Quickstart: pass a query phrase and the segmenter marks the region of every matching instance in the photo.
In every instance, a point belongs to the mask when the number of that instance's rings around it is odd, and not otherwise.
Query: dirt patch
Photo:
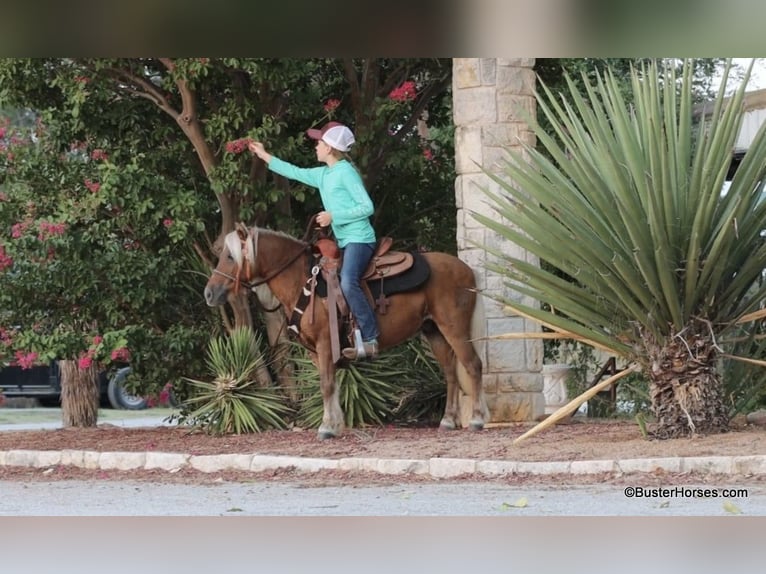
[[[583,419],[557,425],[517,444],[512,442],[533,425],[521,423],[474,432],[464,430],[445,432],[435,428],[385,427],[347,430],[341,437],[320,442],[313,430],[270,431],[258,434],[216,437],[182,427],[125,428],[104,423],[94,428],[0,432],[0,449],[58,450],[69,449],[108,452],[170,452],[196,455],[246,453],[328,458],[361,457],[408,459],[449,458],[467,458],[479,460],[558,461],[688,456],[743,455],[766,454],[766,427],[736,425],[730,432],[718,435],[682,439],[650,440],[643,437],[637,424],[627,421]],[[54,469],[28,469],[0,467],[0,479],[130,478],[157,481],[207,482],[225,480],[305,480],[289,470],[258,475],[250,473],[217,473],[212,476],[186,469],[177,473],[159,471],[103,472],[61,467]],[[428,480],[421,477],[383,477],[370,474],[327,472],[311,477],[311,482],[323,481],[360,484]],[[603,482],[607,477],[590,476],[573,479],[577,481]],[[549,477],[533,479],[537,481],[556,480]]]
[[[125,428],[104,423],[92,428],[76,428],[34,431],[0,431],[0,449],[59,450],[65,449],[132,452],[172,452],[196,455],[242,453],[270,454],[328,458],[359,457],[422,459],[435,457],[530,461],[582,460],[658,457],[766,454],[766,428],[753,426],[734,428],[728,433],[702,437],[662,440],[650,440],[643,437],[637,425],[631,421],[585,419],[555,426],[516,444],[512,442],[533,425],[522,423],[475,432],[464,430],[447,432],[434,428],[419,428],[390,426],[348,430],[339,438],[320,441],[313,430],[270,431],[256,434],[212,436],[183,427]]]

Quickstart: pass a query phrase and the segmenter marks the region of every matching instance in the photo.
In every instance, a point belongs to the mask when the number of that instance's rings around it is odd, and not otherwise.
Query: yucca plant
[[[398,353],[392,350],[381,354],[375,361],[369,362],[362,361],[349,363],[336,371],[336,383],[340,388],[339,399],[345,416],[344,423],[349,428],[381,424],[390,419],[393,407],[397,402],[397,394],[396,381],[407,374]],[[309,358],[304,348],[296,345],[294,354],[295,370],[295,378],[301,397],[301,404],[297,418],[301,424],[313,429],[321,425],[323,413],[323,402],[320,388],[318,371]]]
[[[444,412],[446,404],[446,386],[441,368],[432,353],[428,343],[421,338],[413,338],[400,347],[400,363],[408,368],[407,374],[397,380],[397,403],[392,412],[392,421],[404,423],[438,424]]]
[[[264,352],[260,334],[248,328],[237,328],[228,336],[221,336],[211,339],[207,353],[207,366],[213,377],[212,382],[186,378],[195,391],[186,401],[189,411],[180,417],[180,422],[200,427],[211,434],[238,434],[261,431],[270,428],[285,428],[284,416],[290,412],[276,388],[258,386],[257,371],[264,366]]]
[[[766,131],[759,130],[725,195],[722,190],[743,115],[743,100],[749,71],[731,98],[724,95],[729,63],[709,118],[701,115],[697,122],[693,105],[691,61],[684,61],[680,74],[668,63],[651,63],[631,72],[632,103],[627,103],[611,70],[601,75],[581,93],[571,83],[560,99],[544,87],[536,99],[554,134],[533,126],[538,141],[548,153],[526,146],[521,153],[509,153],[505,173],[493,176],[501,192],[486,191],[502,222],[474,213],[477,220],[565,273],[571,281],[528,261],[486,247],[498,262],[488,266],[507,277],[510,288],[543,303],[542,307],[508,299],[504,301],[512,311],[534,319],[567,337],[587,342],[624,358],[647,375],[654,421],[653,436],[663,438],[725,431],[729,420],[721,377],[721,358],[732,359],[730,339],[736,330],[749,330],[758,318],[766,290],[758,281],[766,267],[766,202],[762,201],[766,171]]]

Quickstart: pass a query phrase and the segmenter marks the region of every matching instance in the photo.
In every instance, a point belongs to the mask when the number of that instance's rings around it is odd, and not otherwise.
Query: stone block
[[[149,469],[160,469],[169,471],[179,469],[185,467],[188,463],[190,456],[191,455],[179,453],[147,452],[144,468]]]
[[[518,67],[533,68],[535,64],[535,58],[498,58],[498,66],[507,67]]]
[[[496,107],[497,121],[501,123],[508,122],[520,122],[526,124],[524,115],[535,118],[536,103],[533,97],[529,96],[514,95],[510,93],[498,94]]]
[[[377,471],[384,474],[428,474],[429,470],[428,461],[416,459],[379,459],[377,467]]]
[[[588,461],[572,461],[570,464],[570,472],[574,474],[595,474],[609,472],[614,472],[618,469],[614,460],[590,460]]]
[[[761,475],[766,474],[766,455],[752,455],[750,456],[738,456],[732,457],[732,464],[733,472],[742,475]]]
[[[537,420],[544,412],[544,398],[541,392],[526,393],[518,392],[511,393],[498,393],[494,395],[488,395],[487,400],[491,415],[490,422],[494,423],[507,422],[528,422]]]
[[[477,58],[453,58],[453,87],[456,91],[461,89],[477,87],[481,85],[481,60]]]
[[[19,449],[15,450],[6,451],[5,458],[5,464],[9,466],[18,466],[39,468],[44,467],[60,465],[61,457],[60,451],[40,451]]]
[[[455,168],[457,174],[481,173],[484,162],[483,159],[482,128],[479,126],[468,125],[457,127],[455,131]]]
[[[338,462],[338,469],[346,471],[358,471],[377,472],[379,459],[375,458],[357,457],[351,457],[347,458],[341,458]]]
[[[62,451],[61,465],[70,465],[91,470],[100,468],[100,463],[99,461],[101,453],[97,451],[91,451],[71,450],[67,449]]]
[[[462,126],[492,124],[498,121],[498,104],[494,87],[472,87],[457,90],[453,92],[453,114],[455,126]]]
[[[493,476],[509,476],[516,473],[518,465],[516,461],[481,460],[476,462],[476,472],[484,475]]]
[[[118,470],[130,470],[142,468],[145,464],[146,457],[146,453],[142,452],[102,452],[99,457],[99,468],[103,470],[113,469]]]
[[[476,470],[476,461],[469,459],[441,458],[431,458],[429,461],[429,470],[432,477],[439,478],[447,478],[459,476],[467,474],[473,474]]]
[[[518,392],[532,393],[543,391],[543,378],[539,372],[522,372],[520,373],[503,373],[498,375],[498,384],[497,389],[499,393]]]
[[[647,473],[651,473],[660,470],[667,472],[677,473],[681,472],[681,458],[668,457],[667,458],[626,459],[617,461],[618,470],[624,473],[642,472]]]
[[[718,474],[730,474],[733,470],[734,466],[732,457],[726,456],[700,456],[696,457],[685,457],[681,459],[681,472],[696,472]]]
[[[202,472],[210,473],[226,470],[239,470],[246,471],[250,470],[254,455],[250,454],[224,454],[222,455],[196,455],[189,458],[188,463],[191,467]]]
[[[569,473],[571,464],[569,461],[559,461],[533,462],[521,461],[517,463],[517,473],[522,474],[544,475]]]
[[[498,66],[496,85],[499,93],[511,93],[524,96],[529,96],[534,97],[536,86],[536,77],[534,69],[509,66]]]
[[[480,58],[481,81],[482,85],[495,85],[497,81],[497,74],[498,70],[496,58]]]

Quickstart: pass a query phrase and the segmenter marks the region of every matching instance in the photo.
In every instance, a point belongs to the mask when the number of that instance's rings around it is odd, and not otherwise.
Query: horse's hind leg
[[[440,423],[440,429],[447,430],[453,430],[460,426],[459,419],[458,386],[456,371],[456,359],[454,351],[433,322],[429,320],[423,324],[422,332],[428,341],[434,355],[441,367],[446,382],[447,394],[445,411]]]
[[[488,416],[482,385],[482,363],[469,338],[470,326],[466,325],[463,329],[454,329],[454,325],[449,325],[453,328],[445,328],[437,323],[443,337],[452,349],[457,360],[464,368],[471,382],[472,408],[472,413],[469,425],[472,430],[481,430],[484,426],[485,420]]]

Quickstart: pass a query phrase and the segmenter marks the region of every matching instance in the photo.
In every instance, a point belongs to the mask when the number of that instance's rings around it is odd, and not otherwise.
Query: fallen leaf
[[[667,500],[663,502],[658,506],[661,508],[665,508],[669,507],[671,501]]]
[[[506,502],[503,502],[500,507],[501,510],[507,510],[511,508],[525,508],[528,504],[526,497],[522,497],[517,499],[514,503],[510,504]]]
[[[727,512],[731,514],[740,514],[743,512],[742,511],[738,506],[728,500],[723,502],[723,509]]]

